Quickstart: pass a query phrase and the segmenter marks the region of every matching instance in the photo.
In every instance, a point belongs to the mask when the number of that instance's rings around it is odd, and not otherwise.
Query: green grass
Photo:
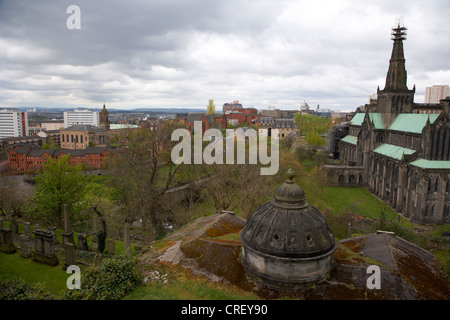
[[[230,292],[216,284],[214,285],[206,286],[201,283],[195,283],[195,281],[191,281],[184,283],[177,283],[166,285],[158,284],[154,284],[142,286],[136,289],[130,294],[123,299],[126,300],[240,300],[257,299],[250,295],[239,294]]]
[[[20,278],[30,283],[41,283],[50,290],[52,294],[59,295],[66,287],[66,283],[69,276],[62,268],[62,262],[56,266],[51,266],[35,262],[31,258],[27,259],[20,257],[18,253],[14,254],[10,254],[0,253],[0,278],[16,279]],[[81,270],[83,270],[84,266],[80,266]]]
[[[398,215],[385,203],[378,199],[367,190],[363,188],[345,187],[325,187],[322,189],[318,186],[313,173],[310,173],[295,180],[303,189],[310,204],[324,211],[330,212],[334,215],[341,216],[347,213],[361,215],[367,218],[381,217],[383,211],[387,219],[397,219]],[[401,219],[402,226],[411,226],[405,219]]]
[[[227,285],[220,283],[214,283],[201,276],[192,276],[189,271],[179,266],[160,264],[161,265],[148,267],[158,271],[162,274],[167,274],[168,284],[163,284],[162,282],[155,280],[144,285],[136,289],[124,298],[126,300],[253,300],[258,298],[254,295],[236,287]]]

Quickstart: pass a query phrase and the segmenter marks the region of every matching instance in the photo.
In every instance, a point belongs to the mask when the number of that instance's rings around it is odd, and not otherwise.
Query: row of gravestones
[[[4,228],[2,219],[0,219],[0,252],[9,253],[15,253],[17,249],[14,244],[13,238],[13,234],[18,235],[20,246],[20,256],[26,258],[32,257],[32,260],[50,265],[58,265],[59,261],[55,253],[55,244],[58,243],[56,237],[55,228],[50,228],[49,230],[45,230],[38,227],[33,231],[34,239],[31,235],[30,227],[30,223],[26,222],[23,224],[24,228],[24,232],[21,236],[19,233],[17,221],[13,218],[10,223],[10,228]],[[74,242],[73,233],[70,229],[70,225],[68,222],[68,216],[65,209],[64,222],[64,230],[62,233],[62,240],[66,258],[62,269],[67,269],[68,266],[76,264],[76,260],[75,251],[76,247]],[[126,223],[124,235],[124,249],[127,255],[131,257],[131,240],[129,226]],[[78,237],[78,247],[82,250],[89,250],[86,239],[86,234],[80,234]],[[115,242],[111,239],[107,239],[107,254],[115,254]],[[31,250],[33,242],[34,244],[34,251]]]

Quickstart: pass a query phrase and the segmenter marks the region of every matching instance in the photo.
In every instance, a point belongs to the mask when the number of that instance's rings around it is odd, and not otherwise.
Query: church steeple
[[[403,26],[403,23],[398,23],[396,27],[392,28],[392,33],[393,47],[386,79],[385,88],[382,90],[377,89],[377,105],[371,109],[374,112],[382,113],[382,117],[385,128],[389,126],[399,113],[412,113],[415,89],[409,90],[407,86],[407,74],[405,66],[405,62],[403,42],[406,38],[406,27]]]
[[[407,85],[407,74],[405,66],[405,62],[403,46],[403,40],[406,40],[406,32],[407,28],[398,23],[398,26],[392,29],[392,38],[391,38],[394,42],[388,71],[384,90],[408,90]]]
[[[109,112],[108,111],[106,108],[105,104],[104,103],[102,111],[100,113],[100,123],[99,127],[104,130],[106,131],[110,130]]]

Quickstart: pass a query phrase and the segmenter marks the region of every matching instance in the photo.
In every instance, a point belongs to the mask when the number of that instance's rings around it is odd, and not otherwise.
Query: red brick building
[[[227,128],[227,116],[223,115],[217,116],[219,115],[208,115],[205,113],[189,113],[185,114],[177,114],[177,121],[183,121],[187,129],[192,132],[194,129],[194,121],[202,121],[202,134],[207,130],[211,128],[223,129]]]
[[[75,166],[81,163],[85,169],[98,169],[106,167],[109,163],[109,159],[113,156],[112,152],[108,149],[104,147],[89,147],[85,149],[66,149],[60,150],[46,149],[42,149],[35,145],[18,145],[10,148],[7,152],[7,156],[9,163],[9,172],[17,174],[30,173],[42,170],[43,164],[47,162],[49,158],[59,159],[66,154],[70,154],[69,164]]]

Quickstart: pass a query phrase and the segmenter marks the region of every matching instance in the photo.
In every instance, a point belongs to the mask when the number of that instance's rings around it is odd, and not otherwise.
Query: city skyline
[[[305,101],[314,109],[319,107],[348,112],[368,102],[368,97],[376,92],[377,87],[383,88],[392,46],[389,36],[396,17],[403,17],[408,31],[405,53],[409,89],[416,85],[416,102],[423,102],[426,86],[450,83],[450,67],[447,60],[449,27],[446,20],[450,5],[444,1],[372,1],[360,3],[353,1],[238,1],[216,2],[197,0],[187,1],[115,2],[61,1],[56,4],[50,1],[0,1],[0,108],[38,107],[83,108],[97,108],[105,103],[111,109],[164,108],[206,108],[209,99],[213,99],[218,112],[224,103],[238,100],[246,107],[296,109]],[[71,16],[66,9],[75,3],[80,9],[80,29],[69,29],[67,23]]]

